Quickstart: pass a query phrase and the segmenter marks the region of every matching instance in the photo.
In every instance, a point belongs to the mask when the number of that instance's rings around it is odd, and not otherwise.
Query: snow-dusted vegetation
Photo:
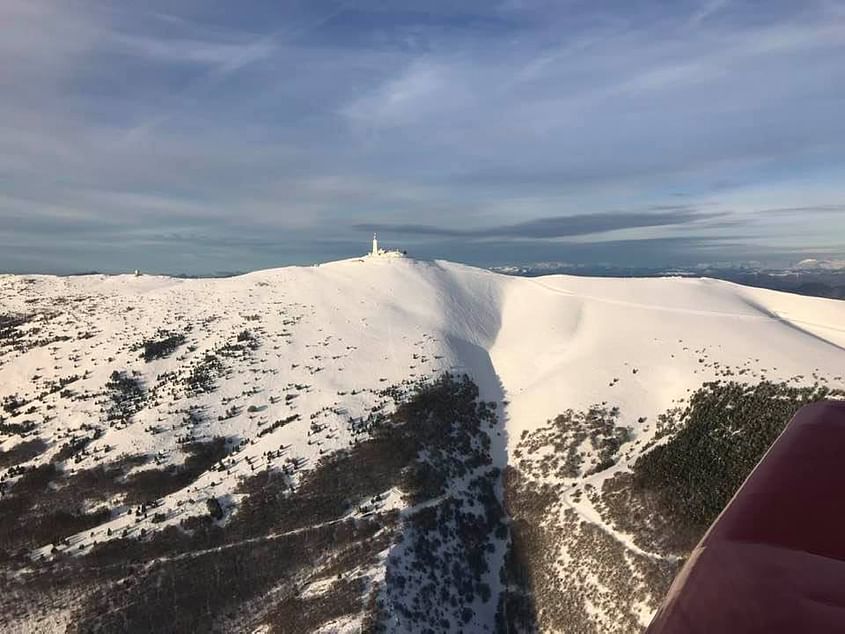
[[[648,621],[687,551],[801,402],[841,394],[845,339],[845,304],[705,280],[661,279],[513,278],[445,262],[376,258],[264,271],[229,279],[187,280],[148,276],[0,276],[0,574],[7,590],[0,599],[0,622],[7,630],[142,630],[415,631],[522,629],[637,632]]]
[[[804,404],[825,398],[844,398],[845,391],[820,385],[796,388],[793,382],[744,384],[731,380],[715,380],[695,391],[685,408],[673,408],[659,417],[659,433],[641,450],[619,451],[618,411],[595,406],[586,412],[568,412],[534,431],[524,430],[506,474],[505,504],[513,520],[508,570],[513,624],[529,631],[534,624],[544,631],[637,631],[660,603],[680,565],[798,409]],[[600,461],[598,467],[583,471],[576,467],[584,454]],[[610,445],[597,430],[612,430]]]

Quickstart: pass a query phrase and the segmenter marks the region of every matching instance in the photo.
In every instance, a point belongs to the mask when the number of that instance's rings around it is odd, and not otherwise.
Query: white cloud
[[[422,58],[403,70],[399,75],[388,80],[369,94],[357,99],[340,110],[354,125],[366,128],[387,128],[413,124],[431,117],[441,117],[471,106],[472,100],[470,84],[464,71],[459,65],[446,62],[435,62]]]
[[[729,6],[731,0],[705,0],[698,9],[694,12],[689,21],[693,25],[698,25],[715,15],[719,13]]]
[[[277,50],[272,41],[260,38],[242,43],[158,37],[120,33],[114,33],[110,44],[116,49],[154,61],[169,64],[195,63],[218,67],[222,69],[235,69],[247,64],[270,57]]]

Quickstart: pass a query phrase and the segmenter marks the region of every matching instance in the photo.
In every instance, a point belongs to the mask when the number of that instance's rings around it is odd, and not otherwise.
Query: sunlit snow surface
[[[503,433],[494,437],[494,458],[504,466],[522,431],[535,429],[561,412],[606,401],[621,408],[621,419],[641,446],[655,432],[649,421],[728,368],[745,370],[735,380],[822,378],[841,388],[845,362],[845,302],[796,296],[707,279],[614,279],[553,276],[530,278],[511,277],[452,263],[366,257],[310,267],[279,268],[226,279],[179,279],[155,276],[0,276],[0,314],[25,316],[13,346],[0,347],[0,399],[18,398],[27,404],[5,416],[7,424],[30,422],[50,447],[30,464],[48,463],[65,442],[100,429],[102,433],[65,467],[79,470],[126,455],[153,454],[156,468],[183,461],[180,443],[222,436],[242,446],[223,470],[208,471],[192,485],[165,498],[156,510],[167,517],[162,523],[140,522],[126,514],[69,540],[78,553],[126,528],[155,530],[205,510],[204,500],[213,495],[237,513],[236,482],[254,471],[295,460],[306,470],[323,456],[352,443],[348,420],[393,409],[393,401],[379,394],[387,386],[412,383],[447,370],[469,373],[480,387],[482,398],[499,403]],[[107,421],[105,386],[114,370],[135,374],[147,393],[142,406],[125,425]],[[236,340],[246,330],[258,345],[240,357],[225,358],[212,391],[196,394],[184,386],[192,365]],[[169,357],[145,362],[137,347],[162,331],[185,335],[185,341]],[[585,497],[569,503],[587,522],[603,523]],[[202,422],[185,424],[185,413],[191,406],[203,412]],[[598,483],[629,464],[624,461],[592,478]],[[0,449],[10,450],[20,439],[7,435]],[[385,504],[401,506],[401,496],[391,495]],[[625,535],[616,535],[628,548],[636,548]],[[49,555],[51,544],[33,554]],[[72,392],[51,391],[60,383]],[[285,426],[272,424],[299,415]]]

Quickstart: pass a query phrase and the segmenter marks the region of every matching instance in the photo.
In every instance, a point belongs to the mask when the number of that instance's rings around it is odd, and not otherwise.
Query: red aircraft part
[[[697,546],[679,574],[646,633],[650,634],[756,634],[845,632],[845,402],[824,401],[801,408]]]

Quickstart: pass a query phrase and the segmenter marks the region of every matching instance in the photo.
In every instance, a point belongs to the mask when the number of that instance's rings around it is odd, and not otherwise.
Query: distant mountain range
[[[845,260],[828,260],[806,259],[789,268],[775,269],[744,266],[733,267],[714,265],[704,265],[688,269],[670,269],[654,267],[647,268],[567,264],[554,262],[493,267],[494,271],[510,275],[533,276],[556,274],[569,274],[602,277],[662,277],[666,276],[705,277],[735,282],[745,285],[812,296],[839,299],[845,299]]]

